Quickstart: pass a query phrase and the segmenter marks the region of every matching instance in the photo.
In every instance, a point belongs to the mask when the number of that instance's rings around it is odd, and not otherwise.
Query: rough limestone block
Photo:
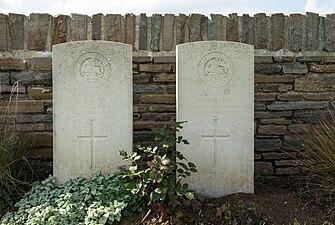
[[[269,23],[268,18],[265,13],[259,13],[254,15],[254,22],[255,42],[255,48],[258,49],[266,49],[269,47],[270,43],[270,30],[268,29]]]
[[[117,165],[124,163],[118,154],[118,150],[132,151],[132,73],[131,69],[132,57],[132,47],[126,44],[101,41],[84,41],[67,43],[54,46],[53,51],[53,101],[54,135],[54,175],[58,183],[63,183],[67,180],[79,176],[90,176],[97,170],[107,173],[115,170]]]
[[[211,28],[212,35],[210,36],[211,38],[211,40],[226,40],[227,30],[227,22],[228,18],[222,15],[218,14],[211,14],[212,23]]]
[[[71,17],[69,22],[68,37],[67,35],[68,40],[66,41],[74,41],[87,40],[88,28],[89,18],[87,15],[75,14],[71,14]]]
[[[196,41],[200,41],[202,40],[201,33],[201,22],[203,15],[197,14],[191,14],[191,16],[189,18],[190,22],[189,27],[189,33],[190,41],[194,42]]]
[[[327,15],[324,21],[324,50],[331,52],[335,50],[335,14],[327,14]]]
[[[236,13],[232,13],[234,14],[230,14],[229,17],[227,29],[227,40],[230,41],[238,42],[240,41],[238,25],[238,19],[239,19]]]
[[[151,40],[150,47],[152,51],[159,51],[160,49],[160,41],[161,29],[162,19],[162,15],[158,14],[154,14],[152,17],[151,26]]]
[[[9,17],[9,28],[11,43],[11,49],[14,50],[20,50],[24,49],[25,36],[24,34],[25,28],[24,24],[25,18],[25,16],[20,14],[11,14],[10,12]]]
[[[309,92],[307,91],[314,92],[321,92],[334,91],[335,89],[335,74],[331,73],[327,74],[320,74],[322,73],[317,74],[313,74],[309,74],[295,79],[295,90],[298,91],[302,91]]]
[[[188,17],[184,14],[179,14],[175,19],[175,27],[176,39],[176,43],[177,45],[180,44],[187,42],[188,40],[186,33],[187,33],[188,23],[187,25]]]
[[[99,13],[101,14],[96,14],[92,16],[92,40],[101,40],[101,34],[102,24],[102,20],[103,14]]]
[[[165,51],[169,51],[173,50],[174,44],[174,29],[173,31],[174,26],[174,22],[175,16],[172,14],[165,14],[163,20],[163,26],[162,45],[162,50]]]
[[[51,19],[51,15],[47,14],[35,14],[35,13],[30,15],[27,28],[28,30],[28,41],[27,45],[28,49],[33,50],[44,51],[46,48],[48,43],[47,43],[50,26]]]
[[[134,48],[135,40],[135,15],[133,14],[126,14],[125,17],[125,43],[132,45]]]
[[[210,196],[220,196],[240,192],[253,192],[254,139],[254,75],[253,71],[254,63],[254,48],[250,45],[230,42],[216,41],[189,43],[177,46],[177,61],[178,65],[177,78],[177,121],[187,121],[181,134],[191,143],[187,146],[178,145],[178,150],[182,152],[186,158],[197,165],[198,172],[185,180],[197,193]]]
[[[243,43],[250,44],[254,44],[254,23],[253,18],[246,14],[243,14],[242,19],[242,29],[241,42]]]
[[[103,17],[102,24],[102,36],[103,40],[110,41],[120,42],[122,41],[121,24],[121,18],[122,18],[120,14],[107,14],[107,15]]]
[[[287,39],[286,17],[284,14],[280,13],[276,14],[271,15],[271,20],[270,18],[271,24],[271,48],[272,50],[276,50],[285,49],[285,42]]]
[[[298,14],[291,14],[288,21],[289,21],[288,28],[288,46],[289,50],[294,51],[299,51],[303,50],[303,46],[304,40],[303,41],[304,35],[304,29],[306,17],[304,15]]]
[[[52,45],[54,45],[66,42],[67,36],[67,30],[68,26],[67,26],[69,18],[69,16],[65,15],[58,15],[58,16],[53,18],[53,30],[52,41]]]
[[[139,30],[139,50],[147,50],[147,17],[145,13],[141,13],[140,15]]]
[[[0,51],[8,51],[9,49],[9,20],[7,15],[1,14],[0,15],[0,47]]]
[[[319,45],[319,27],[320,19],[318,14],[314,13],[307,12],[306,14],[307,16],[306,20],[307,34],[306,33],[307,39],[307,50],[312,51],[314,51],[318,49]]]

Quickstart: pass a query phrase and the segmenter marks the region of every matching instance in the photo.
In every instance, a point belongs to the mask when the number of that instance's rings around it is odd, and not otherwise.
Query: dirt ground
[[[214,199],[203,198],[199,196],[194,201],[185,201],[178,207],[171,211],[167,208],[164,212],[162,217],[161,214],[152,212],[143,220],[147,211],[141,213],[130,218],[124,218],[119,224],[125,225],[132,224],[190,224],[194,225],[217,224],[263,224],[286,225],[293,224],[296,219],[301,224],[314,225],[323,224],[327,221],[326,225],[335,224],[335,200],[329,198],[318,201],[310,195],[302,188],[302,184],[295,179],[288,179],[268,178],[255,181],[255,194],[245,194],[241,193]]]

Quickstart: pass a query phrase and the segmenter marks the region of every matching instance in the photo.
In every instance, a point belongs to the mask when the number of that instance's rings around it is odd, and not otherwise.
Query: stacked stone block
[[[82,40],[104,40],[128,43],[133,46],[134,143],[150,143],[154,140],[151,128],[165,126],[176,117],[176,104],[175,100],[176,86],[176,70],[175,45],[187,42],[207,40],[226,40],[247,43],[255,46],[255,164],[256,174],[277,176],[299,173],[298,162],[294,160],[296,153],[290,151],[290,147],[301,148],[302,143],[294,133],[300,132],[304,124],[315,123],[315,110],[324,111],[335,108],[335,35],[334,31],[335,15],[320,16],[314,13],[285,15],[280,13],[269,16],[261,13],[253,16],[232,14],[227,16],[214,14],[209,17],[197,14],[188,15],[156,14],[150,17],[145,14],[136,15],[98,14],[92,16],[73,14],[71,16],[61,15],[54,17],[47,14],[32,14],[28,16],[16,14],[0,15],[0,59],[0,111],[6,106],[14,83],[18,81],[19,87],[16,91],[17,104],[11,103],[10,110],[17,113],[17,129],[28,133],[36,154],[51,162],[52,156],[52,61],[51,57],[52,45],[66,42]]]

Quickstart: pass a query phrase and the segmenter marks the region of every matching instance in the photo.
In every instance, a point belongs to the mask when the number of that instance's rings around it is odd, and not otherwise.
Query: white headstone
[[[198,172],[184,181],[189,183],[189,187],[199,193],[204,195],[216,197],[239,192],[253,193],[254,156],[254,46],[239,43],[219,41],[204,41],[184,44],[177,46],[177,121],[187,121],[181,133],[191,144],[187,146],[183,145],[178,146],[178,150],[182,152],[187,159],[197,165]]]
[[[113,171],[117,165],[123,163],[121,158],[118,154],[118,150],[132,151],[132,47],[126,44],[103,41],[78,41],[53,46],[53,122],[54,126],[53,165],[53,172],[58,183],[63,183],[71,178],[82,176],[88,177],[98,169],[104,173]]]

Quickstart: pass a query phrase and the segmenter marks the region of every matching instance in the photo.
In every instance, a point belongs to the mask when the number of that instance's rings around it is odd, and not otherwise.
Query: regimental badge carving
[[[215,53],[210,53],[204,56],[199,63],[198,72],[200,78],[203,83],[210,87],[221,87],[229,83],[231,80],[233,76],[234,72],[233,64],[230,58],[226,56],[226,55],[222,53],[214,52]]]
[[[80,56],[77,60],[74,67],[74,71],[76,79],[84,86],[89,87],[98,87],[104,84],[108,79],[110,75],[110,65],[107,59],[102,55],[98,53],[92,52],[90,53],[86,53]]]

